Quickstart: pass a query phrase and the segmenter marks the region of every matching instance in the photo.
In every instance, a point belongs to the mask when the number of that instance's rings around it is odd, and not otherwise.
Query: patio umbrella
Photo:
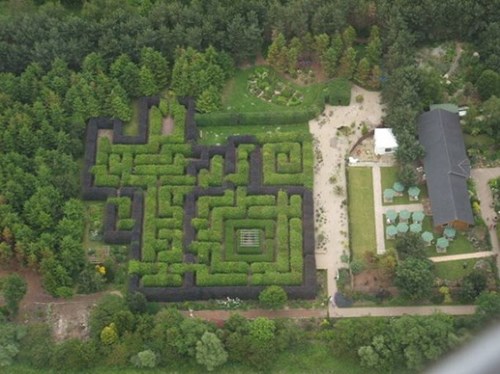
[[[420,189],[418,187],[414,186],[413,186],[408,189],[408,193],[410,197],[418,198],[418,197],[420,193]]]
[[[446,227],[444,230],[444,233],[443,233],[446,238],[451,239],[455,238],[456,234],[456,230],[454,228],[450,227]]]
[[[386,227],[386,236],[389,237],[393,237],[398,234],[398,230],[394,225],[390,225]]]
[[[405,209],[401,211],[400,210],[399,217],[400,215],[400,220],[406,221],[410,218],[411,214],[411,212]]]
[[[397,229],[399,233],[407,233],[409,228],[409,226],[405,223],[400,223],[397,225]]]
[[[442,238],[438,238],[436,244],[437,247],[445,249],[449,246],[449,240],[444,237],[440,237]]]
[[[393,189],[387,188],[389,189],[385,189],[383,193],[384,199],[390,199],[394,198],[395,194],[395,191]]]
[[[395,222],[397,218],[398,214],[395,210],[391,209],[387,211],[386,214],[387,220],[388,218],[391,222]]]
[[[425,217],[425,216],[424,212],[420,211],[416,211],[412,213],[412,219],[414,223],[421,223]]]
[[[418,223],[412,223],[410,226],[410,231],[413,233],[420,233],[422,230],[422,225]]]
[[[399,193],[402,193],[404,190],[404,185],[400,182],[398,181],[393,184],[393,190],[394,190]]]
[[[433,234],[431,232],[427,231],[426,231],[421,234],[421,238],[427,243],[430,243],[434,238]]]

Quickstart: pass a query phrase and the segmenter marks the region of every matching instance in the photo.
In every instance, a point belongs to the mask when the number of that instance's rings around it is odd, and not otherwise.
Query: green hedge
[[[258,125],[285,125],[306,122],[320,114],[323,109],[323,106],[311,106],[311,107],[303,110],[266,112],[243,112],[239,113],[225,112],[217,112],[195,115],[195,121],[199,127],[219,126]]]
[[[145,275],[141,278],[141,282],[143,287],[178,287],[182,285],[182,277],[177,274],[169,274],[163,273],[161,274],[149,275]]]
[[[351,89],[351,84],[348,80],[344,79],[335,79],[327,84],[325,90],[324,96],[325,102],[331,105],[339,105],[346,106],[350,105]]]
[[[196,272],[196,284],[199,286],[240,286],[247,285],[248,281],[248,274],[237,274],[233,273],[229,274],[210,274],[208,269],[201,269]]]

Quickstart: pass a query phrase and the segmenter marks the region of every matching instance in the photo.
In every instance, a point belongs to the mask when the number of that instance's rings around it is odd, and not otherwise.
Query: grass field
[[[281,126],[250,126],[246,125],[242,126],[213,126],[200,129],[200,137],[197,144],[213,145],[216,144],[224,144],[227,137],[233,135],[256,135],[264,133],[288,132],[292,131],[309,132],[309,128],[307,124],[288,124]]]
[[[467,260],[459,260],[435,263],[435,272],[438,277],[444,279],[453,280],[458,280],[469,274],[473,270],[474,264],[480,259],[471,259]]]
[[[222,97],[223,110],[230,112],[255,112],[278,111],[294,111],[309,107],[317,102],[319,97],[322,95],[325,85],[320,83],[305,86],[301,86],[288,82],[295,89],[301,93],[304,97],[303,102],[299,105],[290,107],[279,105],[265,101],[251,94],[248,89],[248,78],[254,71],[256,67],[246,69],[237,71],[235,75],[225,86]]]
[[[360,167],[352,167],[348,169],[348,185],[349,207],[350,234],[352,255],[356,258],[361,258],[365,251],[376,251],[376,242],[373,193],[372,172],[370,168]]]
[[[313,343],[305,343],[293,349],[288,350],[279,354],[273,365],[267,372],[272,373],[327,373],[360,374],[366,373],[366,369],[361,367],[358,362],[347,360],[339,359],[333,356],[328,348],[321,342],[315,342]],[[203,373],[207,371],[201,366],[196,364],[194,359],[191,364],[174,362],[170,366],[153,369],[116,368],[104,367],[100,367],[83,371],[70,371],[64,373],[71,374],[138,374],[142,373],[155,374],[178,373]],[[222,374],[254,374],[262,372],[246,366],[237,364],[225,364],[222,368],[217,368],[214,372]],[[56,374],[56,371],[44,369],[35,369],[22,365],[16,365],[8,367],[8,374]],[[378,373],[372,370],[373,373]]]
[[[397,174],[398,172],[397,167],[394,166],[390,167],[380,167],[381,175],[381,182],[382,192],[388,188],[392,188],[394,183],[398,180]],[[393,203],[383,203],[383,196],[380,197],[382,200],[383,205],[390,205],[405,204],[418,203],[418,201],[410,201],[406,189],[403,193],[403,196],[399,197],[395,197]],[[421,191],[419,198],[419,202],[423,198],[428,198],[427,186],[425,184],[417,187],[419,187]]]

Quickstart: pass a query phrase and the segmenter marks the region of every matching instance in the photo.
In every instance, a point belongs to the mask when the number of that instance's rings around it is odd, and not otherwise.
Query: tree
[[[78,339],[74,338],[72,339],[66,340],[56,345],[51,358],[51,363],[50,365],[53,369],[64,372],[70,371],[82,371],[91,367],[96,363],[95,356],[96,358],[96,352],[95,347],[92,342],[84,342]]]
[[[481,324],[488,322],[491,320],[496,320],[500,319],[500,294],[496,292],[483,292],[476,298],[475,303],[477,306],[476,310],[475,315],[476,320]]]
[[[471,273],[464,277],[462,284],[462,288],[460,293],[461,297],[464,302],[472,302],[486,289],[487,285],[487,276],[480,270],[475,269]]]
[[[500,98],[500,75],[494,71],[487,69],[482,72],[477,81],[476,85],[479,95],[482,100],[486,100],[490,98],[490,97],[494,95]]]
[[[398,178],[404,186],[408,188],[409,187],[414,186],[418,183],[417,182],[418,177],[416,172],[415,165],[406,163],[401,165],[400,166],[398,170]]]
[[[132,313],[137,314],[145,313],[147,310],[147,300],[143,293],[141,293],[136,291],[134,292],[128,292],[126,296],[126,299],[127,305],[129,309]]]
[[[146,66],[142,66],[139,72],[139,91],[141,95],[148,96],[152,96],[159,93],[160,90],[159,87],[155,81],[154,76],[150,69]]]
[[[421,370],[426,361],[430,360],[434,360],[438,358],[447,351],[456,339],[453,333],[453,317],[440,313],[429,316],[412,316],[406,315],[391,321],[390,335],[389,339],[394,359],[410,369],[417,370]]]
[[[117,329],[115,323],[110,323],[109,325],[104,327],[101,332],[100,335],[100,339],[103,345],[110,345],[115,344],[118,340],[118,334]]]
[[[213,333],[209,332],[205,332],[201,338],[196,345],[196,360],[198,364],[205,366],[208,371],[213,371],[217,367],[223,365],[227,361],[228,355],[224,348],[222,343],[217,336]]]
[[[382,53],[380,35],[379,29],[376,25],[371,28],[369,41],[366,50],[366,55],[371,65],[379,65],[381,59]]]
[[[140,62],[141,68],[144,66],[148,68],[151,72],[154,78],[157,87],[161,90],[167,87],[169,73],[168,64],[167,60],[163,57],[161,53],[149,47],[144,47],[141,51],[141,57]]]
[[[432,270],[433,265],[432,262],[426,259],[419,259],[410,257],[400,263],[396,269],[396,274],[395,285],[399,288],[403,295],[413,300],[420,300],[429,297],[433,286],[435,276]]]
[[[363,85],[367,85],[370,74],[370,64],[368,59],[367,58],[363,58],[359,61],[358,66],[356,72],[356,77],[357,81]]]
[[[328,77],[330,78],[334,77],[337,71],[337,67],[339,58],[340,56],[335,48],[331,47],[329,48],[328,48],[324,56],[324,63],[323,67]]]
[[[324,66],[326,61],[325,58],[330,42],[329,36],[326,34],[319,34],[321,35],[316,35],[314,38],[314,49],[316,56],[317,61],[321,63],[322,66]]]
[[[25,336],[21,338],[19,351],[17,359],[21,362],[26,363],[36,368],[45,368],[49,366],[50,361],[54,346],[51,327],[45,323],[37,323],[35,324],[30,324]]]
[[[203,91],[199,97],[196,102],[196,109],[202,113],[208,113],[220,110],[222,106],[221,96],[218,90],[215,86],[210,86],[209,88]]]
[[[110,294],[103,297],[96,306],[92,309],[89,320],[90,332],[92,337],[98,338],[103,328],[109,325],[113,322],[117,323],[116,322],[115,317],[122,311],[126,311],[127,307],[125,301],[121,296]]]
[[[17,315],[19,307],[19,303],[25,295],[27,290],[27,285],[25,279],[16,273],[14,273],[3,279],[2,291],[5,301],[7,310],[11,316]]]
[[[21,326],[18,326],[12,323],[8,323],[0,319],[0,368],[12,365],[16,356],[19,352],[19,339],[23,337],[25,333],[25,329]]]
[[[131,363],[132,361],[133,365],[139,368],[152,368],[156,367],[157,363],[157,357],[155,353],[151,350],[148,349],[140,352],[136,355],[131,358]]]
[[[274,67],[277,71],[284,72],[287,66],[287,50],[285,38],[282,33],[278,33],[269,47],[267,56],[267,60],[270,65]]]
[[[343,42],[345,49],[352,47],[354,42],[356,38],[356,31],[353,27],[349,25],[343,32],[342,35]]]
[[[345,50],[345,51],[340,61],[340,65],[338,73],[339,76],[349,79],[352,79],[356,68],[356,52],[354,48],[350,47]]]
[[[418,234],[411,233],[407,233],[396,240],[395,247],[401,259],[404,260],[408,258],[425,258],[425,243]]]
[[[248,361],[254,366],[260,369],[268,367],[274,359],[277,352],[277,348],[275,343],[276,335],[276,326],[275,322],[263,317],[258,317],[250,323],[249,328],[249,336],[248,334],[249,344]]]
[[[287,301],[287,295],[285,291],[282,287],[278,286],[267,286],[259,295],[259,299],[260,303],[266,307],[273,309],[278,309],[282,307]]]

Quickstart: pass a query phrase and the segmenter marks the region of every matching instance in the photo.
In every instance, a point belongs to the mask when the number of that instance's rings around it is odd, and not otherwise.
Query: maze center
[[[287,291],[297,297],[312,297],[315,290],[314,246],[312,184],[312,147],[309,133],[289,133],[272,136],[232,136],[221,146],[196,145],[197,133],[193,106],[188,111],[173,99],[144,98],[141,102],[140,133],[136,136],[124,136],[121,121],[102,119],[91,120],[87,130],[86,164],[84,178],[84,197],[88,199],[107,200],[104,239],[111,243],[131,243],[131,258],[129,265],[131,287],[145,293],[150,299],[165,300],[199,299],[232,295],[242,297],[256,297],[263,286],[277,284],[288,287]],[[168,135],[162,134],[163,117],[174,117],[174,131]],[[113,130],[112,137],[101,135],[104,129]]]

